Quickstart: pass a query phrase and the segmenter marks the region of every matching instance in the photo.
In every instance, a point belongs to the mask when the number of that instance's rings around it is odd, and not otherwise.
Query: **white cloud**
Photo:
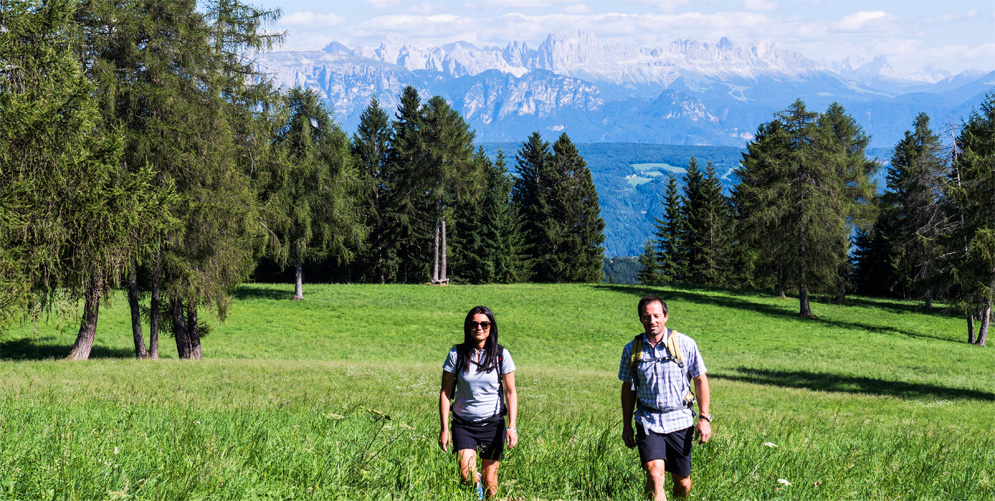
[[[878,28],[891,22],[895,18],[882,11],[861,11],[846,16],[839,22],[834,24],[834,28],[840,31],[851,32],[865,31]]]
[[[319,28],[327,26],[332,26],[344,24],[347,20],[346,18],[335,14],[317,14],[310,12],[294,12],[285,15],[280,18],[278,22],[279,25],[294,27],[308,27]]]
[[[366,0],[364,1],[375,9],[380,10],[388,8],[393,8],[401,6],[405,4],[405,0]]]
[[[566,7],[563,10],[564,12],[572,14],[585,14],[591,11],[590,7],[586,4],[580,3],[582,4],[577,4]]]
[[[778,5],[776,3],[764,0],[745,0],[744,8],[748,10],[773,10],[777,9]]]

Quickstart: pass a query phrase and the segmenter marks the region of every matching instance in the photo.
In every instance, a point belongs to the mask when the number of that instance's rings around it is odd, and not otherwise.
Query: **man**
[[[687,336],[666,328],[668,313],[666,303],[654,294],[640,299],[637,310],[645,332],[624,347],[618,377],[622,381],[621,400],[623,419],[622,439],[628,448],[638,447],[641,462],[647,476],[646,493],[653,500],[667,500],[664,488],[665,472],[671,472],[674,497],[686,498],[690,490],[691,449],[695,431],[703,442],[708,441],[711,435],[709,410],[710,396],[705,367],[695,342]],[[693,380],[699,411],[696,420],[692,407],[694,398],[690,393],[689,377]],[[640,350],[633,356],[633,344]],[[672,348],[678,350],[681,354],[671,353]],[[634,433],[633,416],[636,423]]]

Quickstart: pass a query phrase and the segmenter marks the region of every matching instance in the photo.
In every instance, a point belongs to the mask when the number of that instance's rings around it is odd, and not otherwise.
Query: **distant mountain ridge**
[[[854,58],[826,64],[760,39],[739,48],[725,38],[714,44],[682,39],[661,47],[647,48],[629,44],[605,44],[588,32],[550,35],[535,49],[520,41],[502,47],[478,47],[462,41],[438,46],[420,46],[393,34],[377,46],[352,49],[334,41],[322,51],[282,51],[259,55],[260,65],[271,72],[278,83],[289,86],[298,84],[318,90],[347,130],[354,130],[361,112],[375,95],[386,108],[392,109],[403,86],[413,85],[425,99],[441,94],[467,119],[481,141],[522,141],[534,130],[552,138],[564,130],[577,142],[627,142],[743,146],[759,125],[800,97],[812,110],[824,110],[832,101],[838,101],[870,132],[877,147],[895,144],[920,110],[929,113],[937,122],[960,121],[995,85],[995,72],[967,71],[956,76],[932,67],[905,74],[893,68],[881,57],[865,61]]]

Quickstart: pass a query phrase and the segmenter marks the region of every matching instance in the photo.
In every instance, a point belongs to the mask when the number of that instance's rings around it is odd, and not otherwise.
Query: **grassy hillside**
[[[77,364],[48,359],[69,353],[76,324],[67,314],[4,333],[0,355],[0,499],[304,498],[331,499],[471,499],[457,482],[454,460],[437,448],[437,399],[441,365],[447,348],[461,340],[461,321],[469,307],[486,303],[498,316],[501,343],[509,348],[518,367],[521,442],[501,465],[502,497],[509,499],[638,499],[643,485],[636,453],[621,445],[617,372],[621,347],[639,331],[635,303],[648,289],[632,286],[542,285],[431,287],[423,286],[315,285],[305,288],[306,302],[291,302],[289,286],[253,285],[242,288],[229,319],[205,337],[203,362],[133,361],[126,304],[122,299],[103,309],[93,360]],[[694,337],[702,350],[713,389],[714,440],[695,449],[692,495],[697,499],[986,499],[995,495],[991,464],[995,464],[995,350],[965,345],[963,320],[938,313],[920,313],[908,303],[859,299],[849,307],[815,303],[816,320],[796,318],[797,301],[736,292],[656,288],[671,308],[670,326]],[[176,355],[171,338],[163,338],[162,350],[167,359]]]

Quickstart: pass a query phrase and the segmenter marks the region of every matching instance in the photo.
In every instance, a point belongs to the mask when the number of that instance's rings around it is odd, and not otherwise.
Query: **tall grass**
[[[80,364],[48,359],[66,354],[75,334],[72,320],[44,319],[5,334],[0,355],[0,499],[473,499],[473,493],[459,484],[453,457],[437,448],[437,400],[441,365],[447,348],[460,341],[464,312],[480,303],[492,307],[499,321],[501,342],[515,357],[520,400],[520,443],[502,462],[500,498],[513,499],[640,499],[643,481],[636,453],[622,446],[617,375],[621,347],[640,330],[634,307],[645,287],[552,285],[452,287],[348,285],[309,286],[305,302],[292,302],[290,288],[268,285],[244,286],[226,324],[215,326],[204,342],[204,362],[133,361],[126,303],[120,300],[103,310],[93,360]],[[988,499],[995,495],[995,379],[995,352],[962,343],[963,319],[916,311],[912,303],[858,299],[850,306],[815,304],[816,320],[796,318],[796,303],[758,294],[660,288],[670,307],[669,326],[695,337],[706,361],[712,386],[713,440],[694,449],[692,496],[697,499]],[[162,342],[164,356],[176,353],[167,337]]]

